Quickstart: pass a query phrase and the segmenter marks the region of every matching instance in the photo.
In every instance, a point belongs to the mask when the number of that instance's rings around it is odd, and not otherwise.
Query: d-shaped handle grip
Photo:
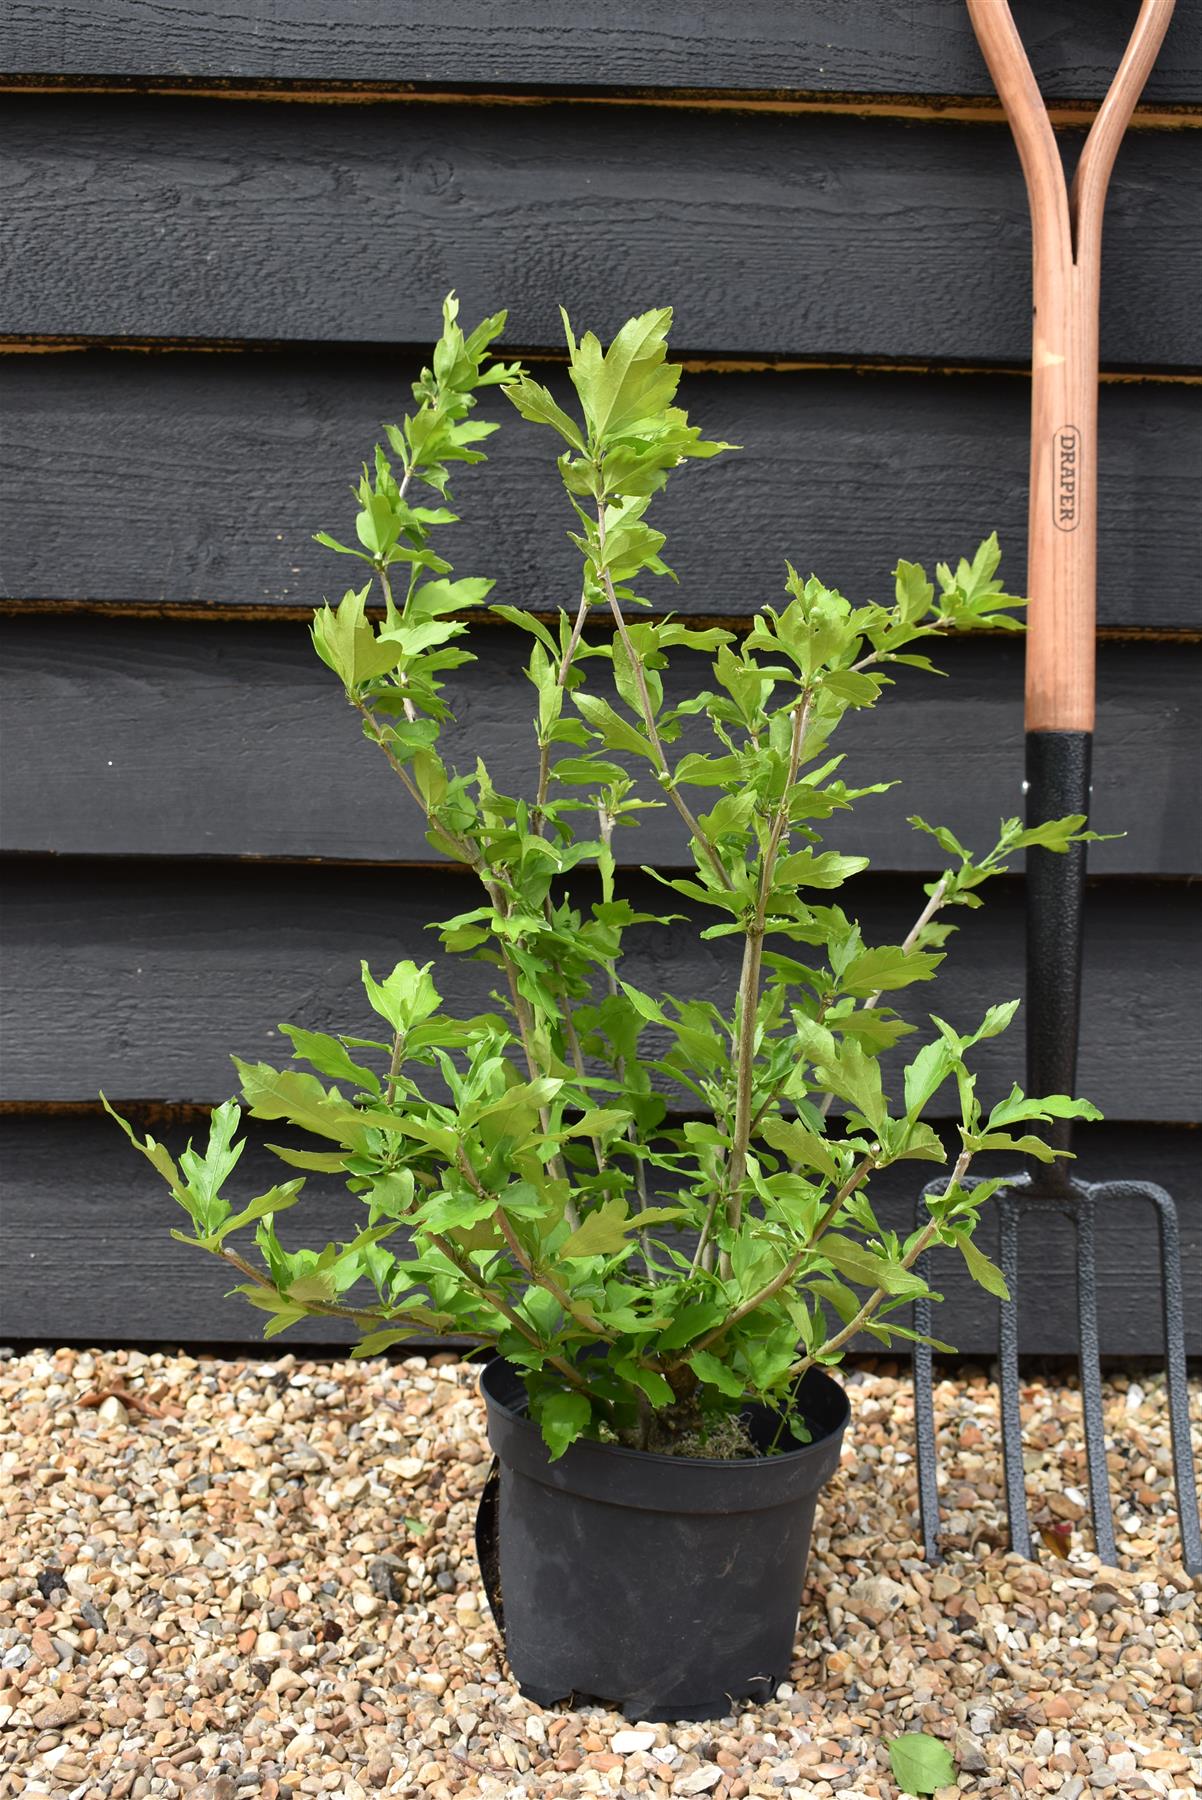
[[[1027,591],[1030,599],[1026,662],[1026,730],[1093,730],[1095,708],[1096,528],[1098,320],[1101,234],[1106,193],[1118,147],[1174,12],[1174,0],[1143,0],[1127,49],[1087,137],[1070,190],[1047,111],[1006,0],[967,0],[973,27],[1006,112],[1022,164],[1030,204],[1033,246],[1032,424]]]

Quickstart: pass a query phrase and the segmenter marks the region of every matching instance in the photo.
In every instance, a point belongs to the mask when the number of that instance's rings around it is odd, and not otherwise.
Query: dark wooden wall
[[[959,1],[602,1],[576,11],[541,0],[350,0],[11,0],[0,28],[4,160],[0,206],[0,483],[6,958],[3,1090],[6,1337],[247,1341],[257,1333],[216,1266],[171,1243],[162,1189],[95,1108],[99,1084],[173,1142],[230,1090],[227,1053],[281,1055],[278,1020],[355,1026],[357,962],[421,953],[427,922],[459,907],[462,876],[434,861],[306,641],[307,610],[342,578],[309,534],[346,525],[346,482],[385,419],[398,415],[446,288],[458,288],[467,318],[507,304],[509,342],[560,383],[558,305],[606,335],[632,310],[671,301],[693,415],[745,453],[680,481],[661,509],[682,583],[671,603],[696,617],[738,618],[776,595],[785,555],[856,594],[879,593],[898,554],[933,562],[1000,531],[1010,585],[1023,587],[1029,330],[1028,221],[1018,165]],[[1202,1296],[1202,1211],[1195,1144],[1202,1101],[1195,876],[1200,858],[1198,727],[1202,15],[1182,5],[1117,165],[1107,215],[1102,328],[1100,690],[1095,823],[1128,834],[1093,856],[1080,1084],[1108,1114],[1081,1142],[1083,1173],[1159,1179],[1182,1205],[1191,1296]],[[904,793],[860,814],[873,869],[858,891],[869,930],[904,931],[930,863],[903,816],[918,809],[980,840],[999,813],[1020,810],[1022,647],[1000,638],[948,647],[949,683],[915,680],[851,733],[852,768],[904,778]],[[555,474],[542,436],[509,416],[489,470],[461,478],[458,569],[496,575],[501,596],[555,606],[571,577]],[[1017,12],[1070,159],[1107,84],[1135,8],[1112,0],[1019,0]],[[496,625],[479,627],[459,714],[507,780],[530,762],[519,643]],[[940,1008],[954,1016],[1021,990],[1022,881],[1013,877],[956,940]],[[1149,1221],[1127,1214],[1106,1221],[1101,1270],[1105,1348],[1125,1355],[1155,1350],[1159,1319]],[[1031,1252],[1023,1332],[1033,1351],[1072,1345],[1068,1246],[1060,1236]],[[653,937],[635,947],[639,980],[695,993],[730,985],[723,945],[677,953]],[[956,1288],[942,1334],[976,1352],[994,1328],[981,1296]],[[345,1229],[345,1198],[316,1190],[313,1236]],[[1018,1037],[992,1047],[989,1081],[1019,1073]],[[913,1199],[908,1177],[887,1202],[900,1223]],[[479,971],[463,964],[448,979],[466,998]]]

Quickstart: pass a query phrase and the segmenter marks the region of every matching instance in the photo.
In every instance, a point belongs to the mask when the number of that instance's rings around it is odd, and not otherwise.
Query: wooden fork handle
[[[1093,730],[1095,707],[1096,540],[1098,327],[1101,233],[1106,192],[1118,147],[1171,19],[1176,0],[1143,0],[1127,49],[1087,137],[1071,188],[1067,186],[1053,129],[1006,0],[966,0],[973,27],[1008,118],[1024,172],[1031,212],[1033,253],[1032,421],[1027,592],[1030,600],[1026,662],[1026,730]]]

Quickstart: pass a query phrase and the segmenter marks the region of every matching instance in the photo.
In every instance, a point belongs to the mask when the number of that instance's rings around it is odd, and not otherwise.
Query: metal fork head
[[[1091,1514],[1097,1555],[1106,1564],[1118,1563],[1106,1461],[1097,1316],[1095,1241],[1098,1213],[1107,1206],[1151,1205],[1158,1225],[1165,1358],[1172,1452],[1183,1563],[1191,1576],[1202,1573],[1202,1534],[1190,1441],[1180,1238],[1176,1205],[1167,1191],[1149,1182],[1120,1181],[1088,1184],[1059,1176],[1049,1183],[1025,1174],[1013,1177],[993,1198],[999,1214],[1000,1265],[1011,1298],[999,1303],[999,1386],[1005,1485],[1011,1547],[1027,1559],[1033,1555],[1024,1479],[1020,1403],[1017,1295],[1019,1227],[1024,1214],[1058,1212],[1074,1224],[1080,1379]],[[916,1440],[921,1518],[927,1561],[940,1561],[940,1526],[932,1381],[932,1352],[927,1345],[916,1345],[913,1354]],[[914,1303],[914,1329],[924,1337],[931,1334],[931,1301],[919,1300]],[[946,1180],[930,1182],[919,1200],[918,1219],[927,1221],[926,1198],[942,1194]],[[978,1184],[970,1177],[966,1189]]]

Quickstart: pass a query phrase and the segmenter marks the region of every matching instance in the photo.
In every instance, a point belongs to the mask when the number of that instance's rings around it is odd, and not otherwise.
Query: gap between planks
[[[86,352],[144,355],[302,355],[316,352],[327,358],[352,359],[371,355],[372,359],[415,360],[429,354],[429,344],[273,339],[135,338],[77,335],[0,334],[0,355],[53,355]],[[686,373],[721,374],[839,373],[865,377],[900,375],[959,378],[1014,377],[1030,380],[1030,367],[1021,364],[947,363],[923,359],[906,360],[705,354],[682,352],[675,357]],[[1137,368],[1121,367],[1098,371],[1101,385],[1202,385],[1202,370],[1153,367]],[[502,345],[504,358],[567,368],[567,355],[555,349]]]
[[[221,1102],[185,1101],[146,1097],[110,1096],[110,1102],[117,1110],[134,1112],[143,1129],[182,1127],[206,1120]],[[102,1118],[107,1115],[100,1100],[18,1100],[0,1099],[0,1118]],[[1145,1131],[1199,1132],[1202,1127],[1197,1121],[1127,1119],[1108,1116],[1104,1123],[1109,1127],[1123,1127]],[[682,1112],[669,1115],[674,1123],[702,1117],[696,1113]],[[950,1118],[935,1123],[954,1123]]]
[[[1005,124],[1001,103],[992,95],[882,95],[847,92],[676,89],[633,88],[619,94],[590,88],[509,90],[422,87],[415,84],[329,83],[201,78],[111,77],[103,81],[90,77],[0,76],[0,94],[162,97],[327,106],[408,104],[505,108],[568,106],[668,111],[762,113],[786,116],[845,116],[932,123]],[[1137,104],[1129,129],[1178,130],[1202,126],[1202,103]],[[1088,127],[1096,117],[1101,102],[1094,99],[1051,102],[1046,111],[1053,127]]]
[[[178,623],[236,624],[308,624],[312,621],[315,605],[215,602],[208,603],[123,601],[53,598],[0,598],[0,617],[84,616]],[[1095,636],[1099,643],[1169,643],[1183,647],[1202,642],[1202,629],[1125,626],[1099,626]],[[641,616],[652,622],[671,616],[698,630],[720,627],[739,634],[751,630],[753,615],[683,614],[677,611],[662,615],[652,611]],[[495,631],[511,631],[511,625],[485,611],[452,616],[462,623]],[[941,641],[948,643],[1015,638],[1012,632],[992,630],[955,634]],[[558,611],[529,609],[531,617],[552,625],[558,623]],[[368,606],[367,616],[377,620],[383,618],[383,608]],[[591,622],[597,631],[605,632],[604,621]]]
[[[91,852],[47,850],[0,849],[0,866],[52,868],[57,864],[82,864],[106,870],[137,867],[155,871],[171,867],[212,870],[271,870],[279,868],[311,868],[323,870],[349,870],[359,874],[404,872],[470,882],[476,879],[469,865],[451,860],[439,861],[427,858],[362,858],[271,853],[203,853]],[[1202,880],[1197,874],[1126,870],[1108,874],[1087,873],[1086,889],[1096,891],[1125,887],[1142,890],[1149,888],[1194,889]],[[916,885],[937,878],[947,866],[943,863],[895,868],[883,862],[873,864],[868,878],[875,883],[884,878]],[[666,876],[692,876],[695,872],[695,864],[656,862],[655,871]],[[645,871],[645,865],[618,864],[620,872],[632,878]],[[1020,872],[1010,872],[1006,878],[1020,886],[1025,878]]]

